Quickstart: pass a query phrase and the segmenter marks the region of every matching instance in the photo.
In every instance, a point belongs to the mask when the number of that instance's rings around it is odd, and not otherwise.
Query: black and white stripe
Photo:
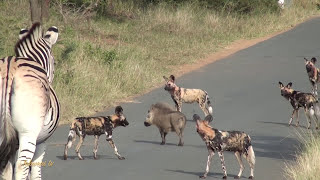
[[[51,48],[58,38],[58,29],[55,27],[50,27],[43,37],[40,24],[36,22],[29,31],[22,30],[19,35],[20,40],[15,47],[16,57],[12,56],[6,57],[0,60],[0,98],[1,107],[0,111],[1,115],[0,122],[0,136],[2,140],[0,147],[0,165],[11,164],[15,166],[13,170],[9,171],[0,168],[0,174],[3,177],[19,179],[28,179],[30,168],[25,162],[30,162],[41,163],[45,152],[45,146],[44,141],[52,135],[58,124],[60,106],[56,95],[51,85],[53,78],[53,57],[51,54]],[[41,166],[33,166],[30,175],[30,179],[41,179]],[[10,168],[7,165],[1,167]],[[12,174],[4,174],[9,172]]]

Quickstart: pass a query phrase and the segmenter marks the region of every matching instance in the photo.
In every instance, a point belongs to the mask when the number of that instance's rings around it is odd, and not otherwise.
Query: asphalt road
[[[306,121],[301,109],[301,128],[289,127],[287,125],[292,110],[288,102],[280,96],[280,91],[278,87],[278,80],[284,83],[293,82],[293,88],[303,91],[310,91],[311,87],[308,81],[303,57],[318,56],[320,51],[320,18],[316,18],[300,25],[291,30],[244,50],[238,52],[224,59],[208,65],[198,70],[185,75],[177,79],[177,85],[188,88],[200,88],[206,90],[210,95],[213,105],[215,119],[213,127],[223,130],[241,130],[251,135],[256,156],[255,180],[276,180],[283,179],[283,169],[286,163],[291,162],[298,147],[299,143],[296,133],[299,129],[305,130]],[[70,158],[66,161],[62,159],[64,147],[67,139],[68,126],[60,126],[48,141],[47,153],[44,160],[53,162],[52,166],[43,168],[43,179],[50,180],[98,180],[102,179],[119,180],[161,180],[165,179],[184,180],[194,180],[204,173],[207,157],[207,149],[195,130],[195,123],[191,121],[193,113],[198,113],[203,118],[203,114],[197,104],[189,105],[184,104],[182,110],[188,119],[184,138],[185,146],[177,147],[178,138],[173,132],[167,136],[167,145],[160,146],[161,137],[156,126],[145,127],[143,123],[150,105],[159,101],[167,102],[174,105],[169,95],[162,87],[135,99],[137,103],[126,103],[122,105],[130,126],[117,128],[114,132],[114,140],[120,152],[127,159],[119,161],[105,140],[105,137],[101,136],[98,150],[99,160],[94,160],[92,156],[93,138],[87,137],[81,152],[85,160],[81,161],[77,158],[73,148],[69,152]],[[226,166],[229,180],[239,172],[239,166],[233,153],[225,153]],[[221,179],[222,173],[220,160],[215,154],[208,179]],[[246,161],[242,179],[248,178],[250,169]],[[102,115],[111,114],[113,110],[98,114]]]

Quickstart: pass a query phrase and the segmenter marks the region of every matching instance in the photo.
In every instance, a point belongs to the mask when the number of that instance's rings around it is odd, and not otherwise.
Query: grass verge
[[[121,3],[115,0],[114,13],[106,16],[98,16],[94,13],[82,14],[67,6],[61,6],[57,0],[50,10],[50,20],[43,25],[47,27],[54,25],[59,28],[60,35],[57,43],[53,48],[53,53],[57,62],[54,83],[54,87],[61,102],[62,110],[61,124],[67,123],[76,116],[87,116],[111,106],[128,97],[145,91],[160,83],[163,75],[171,74],[175,68],[187,64],[196,63],[198,59],[203,58],[220,50],[239,39],[251,39],[260,37],[289,28],[319,13],[314,1],[298,0],[289,8],[279,13],[273,13],[266,11],[262,14],[256,13],[252,15],[243,15],[214,11],[200,7],[193,3],[186,3],[174,8],[162,3],[144,10],[135,9],[133,3]],[[14,0],[12,1],[0,1],[0,56],[13,55],[13,48],[18,36],[19,28],[30,27],[29,6],[28,1],[22,0]]]

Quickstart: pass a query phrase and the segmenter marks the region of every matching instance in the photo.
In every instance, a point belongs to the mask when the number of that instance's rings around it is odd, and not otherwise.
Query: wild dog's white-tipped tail
[[[75,139],[75,133],[74,129],[70,129],[68,136],[68,140],[67,145],[68,148],[71,148],[72,144],[72,143]]]
[[[208,108],[209,113],[212,115],[213,111],[213,109],[210,105]]]
[[[210,101],[208,93],[205,91],[206,95],[207,108],[210,115],[211,114],[212,116],[213,111],[212,104],[211,106],[211,101]]]

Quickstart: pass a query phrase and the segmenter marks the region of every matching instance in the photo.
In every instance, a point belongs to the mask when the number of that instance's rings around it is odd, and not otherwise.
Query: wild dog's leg
[[[224,174],[223,179],[227,179],[227,174],[225,165],[224,156],[222,151],[219,151],[218,154],[220,158],[223,172]]]
[[[305,107],[304,108],[304,109],[307,121],[308,121],[308,125],[307,129],[310,129],[311,125],[311,118],[309,112],[309,108]]]
[[[297,118],[296,127],[300,126],[299,125],[299,109],[300,108],[296,109],[296,120]]]
[[[94,156],[94,159],[98,159],[97,156],[98,145],[99,137],[98,135],[93,136],[95,137],[95,143],[93,152]]]
[[[251,169],[251,170],[250,174],[249,179],[253,179],[254,175],[255,158],[255,154],[253,150],[253,148],[254,147],[250,146],[249,145],[247,153],[244,153],[244,155],[247,161],[248,162]]]
[[[182,104],[182,102],[180,98],[176,98],[176,97],[172,95],[173,96],[171,96],[175,104],[176,108],[177,111],[181,112]]]
[[[83,160],[83,159],[80,153],[80,149],[83,143],[85,137],[86,136],[82,135],[81,134],[80,139],[77,145],[75,150],[77,155],[79,159],[79,160]]]
[[[210,166],[212,159],[213,155],[214,157],[214,152],[211,148],[211,147],[207,145],[208,152],[208,156],[206,169],[205,173],[201,176],[199,176],[200,178],[205,179],[207,176],[209,172]]]
[[[291,117],[289,121],[289,126],[290,126],[296,113],[296,109],[294,109],[292,113]]]
[[[36,138],[28,137],[29,136],[20,135],[19,138],[19,148],[18,153],[17,160],[15,164],[14,175],[15,173],[15,179],[27,179],[27,178],[29,174],[30,167],[29,165],[34,155],[36,148]]]
[[[46,147],[45,143],[41,143],[36,146],[36,151],[33,158],[32,162],[36,164],[38,165],[36,165],[31,167],[31,178],[29,179],[34,180],[39,179],[41,180],[41,167],[45,165],[42,161],[45,154]]]
[[[114,150],[115,155],[117,156],[119,160],[124,160],[125,158],[121,156],[118,152],[117,148],[114,143],[112,139],[107,139],[107,140],[110,145]]]
[[[240,170],[237,176],[233,177],[236,179],[239,179],[241,176],[244,169],[244,164],[243,166],[242,158],[240,152],[236,151],[235,154],[236,157],[240,166]]]
[[[209,112],[207,108],[206,109],[206,105],[205,102],[206,104],[206,99],[200,99],[199,101],[199,105],[203,112],[204,112],[205,116],[209,115]]]

